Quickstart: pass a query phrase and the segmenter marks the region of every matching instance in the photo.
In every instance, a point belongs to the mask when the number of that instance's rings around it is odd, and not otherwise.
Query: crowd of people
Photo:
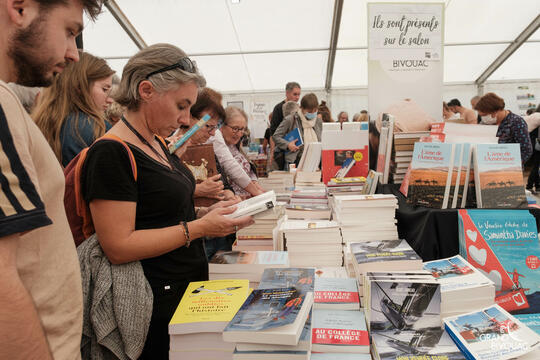
[[[83,27],[83,11],[93,20],[100,13],[100,0],[35,1],[8,1],[1,7],[0,60],[0,249],[0,359],[64,359],[107,358],[109,351],[129,352],[141,359],[168,359],[169,343],[167,325],[189,282],[208,279],[208,259],[219,249],[230,249],[236,231],[253,223],[252,217],[229,218],[239,201],[264,192],[257,179],[256,170],[241,146],[248,131],[248,115],[240,108],[222,106],[222,94],[206,85],[206,80],[183,50],[168,44],[156,44],[141,50],[128,61],[121,74],[116,75],[105,60],[77,49],[75,39]],[[303,148],[283,136],[297,128],[305,143],[320,142],[323,122],[333,122],[330,108],[313,93],[301,94],[301,86],[294,81],[285,86],[285,99],[276,105],[269,117],[270,125],[264,136],[264,148],[279,170],[299,162]],[[499,142],[519,142],[524,161],[534,154],[528,132],[540,124],[538,116],[524,119],[505,109],[505,102],[492,92],[474,100],[474,110],[464,108],[456,98],[444,106],[445,114],[458,113],[469,123],[498,124]],[[74,186],[89,215],[92,235],[76,248],[75,231],[66,214],[69,204],[64,202],[65,181],[63,169],[69,169],[76,164],[79,186]],[[181,159],[188,146],[211,144],[215,155],[217,174],[199,182]],[[186,143],[171,154],[167,145],[177,140],[206,115],[211,118]],[[370,164],[376,157],[377,129],[364,110],[353,116],[352,121],[370,122]],[[100,342],[103,329],[95,318],[106,306],[116,317],[107,321],[108,349]],[[194,206],[198,198],[213,198],[211,206]],[[540,188],[537,170],[527,187]],[[349,121],[348,112],[339,112],[337,122]],[[534,162],[538,168],[537,143],[535,139]],[[122,336],[124,331],[138,333],[132,338]],[[112,296],[119,293],[131,294],[138,296]]]

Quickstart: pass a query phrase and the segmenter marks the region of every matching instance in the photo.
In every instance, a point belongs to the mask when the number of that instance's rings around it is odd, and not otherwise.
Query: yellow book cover
[[[246,299],[249,293],[249,280],[245,279],[232,279],[228,280],[215,280],[195,282],[191,282],[188,286],[169,324],[169,334],[181,334],[201,332],[220,332],[234,316]]]

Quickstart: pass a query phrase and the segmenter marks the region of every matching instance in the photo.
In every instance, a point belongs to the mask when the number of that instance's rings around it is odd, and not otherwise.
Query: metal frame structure
[[[289,49],[284,50],[242,51],[206,53],[198,53],[188,54],[192,56],[240,55],[253,54],[262,54],[319,51],[328,51],[328,57],[324,90],[328,93],[332,88],[332,83],[336,53],[337,50],[358,50],[367,49],[367,46],[357,47],[337,47],[341,22],[344,0],[335,0],[334,7],[329,48]],[[508,46],[483,72],[473,83],[477,85],[478,89],[478,94],[482,96],[484,84],[489,77],[523,44],[540,28],[540,14],[511,42],[507,41],[498,41],[467,43],[448,43],[443,46],[448,46],[483,45],[500,44],[508,44]],[[147,44],[114,0],[105,0],[104,4],[126,33],[132,40],[139,49],[145,48]],[[125,59],[130,57],[122,56],[117,56],[113,57],[106,57],[106,59]],[[529,42],[539,42],[539,40],[532,40]],[[82,46],[82,38],[79,40]]]

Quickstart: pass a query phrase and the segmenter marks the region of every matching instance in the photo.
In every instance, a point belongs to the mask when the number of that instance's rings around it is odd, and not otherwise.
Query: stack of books
[[[340,225],[344,243],[383,240],[397,240],[398,236],[395,217],[395,210],[398,208],[396,196],[389,194],[377,194],[373,195],[335,195],[332,203],[333,207],[334,219],[338,221]]]
[[[393,171],[394,183],[401,183],[404,178],[412,159],[415,142],[418,142],[421,138],[429,135],[429,132],[400,132],[398,133],[394,133],[395,164]]]
[[[289,219],[319,220],[329,220],[331,216],[331,208],[327,205],[289,205],[291,204],[285,206],[285,213]]]
[[[294,174],[287,171],[273,171],[269,173],[267,178],[259,178],[258,182],[261,187],[267,191],[274,190],[278,201],[288,200],[291,192],[294,187]]]
[[[311,346],[311,325],[312,317],[310,313],[307,319],[302,330],[300,337],[296,345],[241,342],[236,343],[235,359],[308,359]],[[300,290],[303,295],[314,290],[313,284],[315,277],[315,270],[312,268],[276,268],[274,269],[266,269],[263,274],[259,285],[259,289],[270,289],[294,287]]]
[[[309,206],[320,205],[324,205],[328,206],[328,196],[326,190],[323,186],[322,188],[311,188],[294,190],[291,195],[290,205],[302,205]]]
[[[295,189],[311,188],[316,187],[320,188],[324,188],[324,185],[321,180],[321,172],[319,171],[310,172],[297,170],[295,180]]]
[[[288,252],[292,266],[307,267],[330,266],[341,266],[343,258],[342,249],[342,239],[338,225],[335,221],[315,220],[285,220],[282,224],[281,228],[284,238],[284,247]]]
[[[250,286],[257,286],[263,273],[266,268],[289,267],[289,257],[287,251],[218,251],[209,261],[209,280],[220,279],[236,279],[234,278],[247,279],[250,281]]]
[[[249,280],[212,280],[211,281],[193,282],[189,284],[169,324],[170,346],[169,359],[174,360],[187,359],[191,360],[200,359],[230,359],[235,346],[222,340],[222,332],[227,324],[234,316],[246,299],[249,293]]]
[[[494,283],[460,256],[458,255],[450,258],[432,261],[424,263],[424,269],[430,272],[432,279],[435,278],[440,285],[441,289],[441,316],[445,317],[454,316],[472,311],[473,310],[489,306],[495,303],[495,287]]]
[[[280,205],[276,205],[273,209],[254,215],[254,224],[239,230],[236,234],[236,240],[232,247],[232,250],[241,251],[269,251],[276,250],[273,243],[278,240],[275,228],[279,226],[279,222],[283,215],[284,210],[284,206]]]
[[[287,286],[289,287],[271,288],[253,290],[238,312],[225,328],[223,332],[223,340],[237,344],[255,344],[251,347],[240,345],[241,350],[237,347],[234,352],[233,359],[298,359],[309,360],[309,349],[306,349],[307,338],[303,338],[300,344],[301,335],[309,336],[309,331],[305,331],[306,326],[313,302],[313,292],[307,291],[305,286]],[[285,350],[273,348],[266,350],[260,350],[264,345],[289,346]],[[298,351],[298,346],[304,349]]]
[[[421,259],[405,240],[395,240],[393,241],[378,241],[350,243],[347,246],[349,252],[348,256],[351,260],[354,274],[358,282],[359,292],[363,295],[363,289],[364,275],[368,272],[377,272],[410,271],[422,270],[423,263]]]

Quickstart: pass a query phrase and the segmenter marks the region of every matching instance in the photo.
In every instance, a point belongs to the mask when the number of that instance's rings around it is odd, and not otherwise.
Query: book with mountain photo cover
[[[458,211],[459,244],[460,254],[472,265],[495,283],[495,302],[539,334],[540,333],[540,248],[535,217],[526,210],[488,210],[474,209],[466,210],[462,209]]]
[[[441,327],[442,323],[440,314],[441,296],[439,284],[416,280],[404,280],[382,280],[372,281],[370,294],[369,311],[370,332],[372,337],[372,354],[374,359],[395,360],[413,359],[432,360],[446,359],[451,360],[466,359],[448,335]]]
[[[477,208],[523,208],[527,207],[527,201],[525,193],[521,160],[520,148],[520,144],[477,144],[474,153],[474,170]]]
[[[453,168],[455,144],[418,142],[415,145],[411,166],[407,196],[407,202],[414,205],[421,205],[427,207],[446,209],[448,205]]]

